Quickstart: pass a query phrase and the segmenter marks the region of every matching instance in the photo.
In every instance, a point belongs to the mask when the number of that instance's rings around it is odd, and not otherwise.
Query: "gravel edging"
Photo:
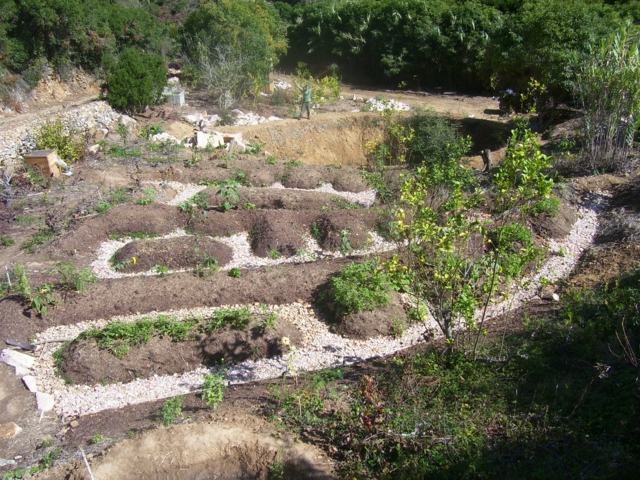
[[[430,330],[438,336],[438,329],[432,318],[421,324],[412,326],[399,338],[379,337],[362,340],[344,338],[330,332],[327,325],[319,320],[310,305],[298,302],[285,305],[266,307],[291,321],[303,331],[305,336],[302,346],[281,357],[239,363],[219,372],[224,373],[228,384],[237,384],[280,377],[284,374],[348,365],[380,356],[386,356],[424,341],[425,330]],[[151,314],[118,317],[73,325],[52,327],[37,335],[36,342],[41,343],[32,373],[36,378],[38,391],[52,394],[55,398],[55,411],[63,417],[79,416],[188,393],[201,388],[203,376],[211,371],[204,367],[181,374],[150,377],[122,384],[84,386],[67,386],[55,373],[53,354],[60,345],[60,341],[71,340],[91,326],[102,326],[114,320],[133,321]],[[544,278],[553,282],[569,274],[577,262],[582,252],[592,243],[597,227],[597,215],[595,209],[582,208],[579,212],[579,219],[573,226],[569,235],[561,242],[549,241],[549,248],[552,254],[538,272],[509,289],[509,299],[490,305],[486,317],[492,318],[519,307],[526,301],[536,296]],[[175,312],[161,312],[179,316],[192,315],[204,312],[209,312],[221,307],[205,309],[188,309]]]
[[[323,250],[315,239],[309,235],[305,237],[305,247],[296,255],[290,257],[270,258],[260,257],[254,254],[251,248],[248,231],[226,237],[206,237],[232,248],[232,260],[219,269],[223,271],[227,271],[233,268],[254,268],[266,266],[273,266],[290,263],[308,263],[324,258],[358,257],[391,251],[396,248],[396,244],[386,241],[375,232],[369,232],[370,242],[367,248],[349,251],[346,255],[338,252]],[[116,252],[135,239],[128,237],[118,240],[109,240],[104,242],[98,247],[96,260],[91,263],[92,270],[99,279],[111,279],[142,276],[156,276],[161,275],[153,269],[142,272],[118,272],[112,267],[110,260]],[[178,229],[168,234],[152,238],[157,241],[168,239],[193,236],[182,229]],[[192,271],[194,269],[170,269],[162,275]]]

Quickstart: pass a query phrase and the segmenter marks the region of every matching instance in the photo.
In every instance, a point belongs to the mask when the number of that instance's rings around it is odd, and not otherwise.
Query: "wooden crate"
[[[26,165],[39,170],[44,177],[59,177],[61,173],[57,163],[59,159],[57,153],[53,150],[36,150],[24,155],[24,160]]]

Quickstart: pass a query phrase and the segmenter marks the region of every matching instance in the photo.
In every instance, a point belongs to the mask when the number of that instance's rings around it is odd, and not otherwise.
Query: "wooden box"
[[[24,155],[24,160],[26,165],[37,169],[46,177],[59,177],[61,173],[57,163],[59,161],[57,153],[53,150],[36,150]]]

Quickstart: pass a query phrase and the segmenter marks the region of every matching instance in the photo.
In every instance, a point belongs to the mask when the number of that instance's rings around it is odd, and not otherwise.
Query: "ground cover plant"
[[[461,353],[445,354],[437,347],[430,351],[391,358],[375,371],[347,384],[336,371],[310,375],[297,385],[283,384],[272,388],[273,401],[270,411],[272,420],[297,429],[303,437],[325,446],[339,462],[340,478],[525,478],[633,478],[638,467],[638,421],[640,409],[637,399],[637,367],[626,354],[615,332],[626,324],[628,338],[637,338],[638,282],[636,273],[601,289],[577,292],[565,305],[564,311],[548,311],[533,316],[520,311],[515,315],[522,323],[519,328],[503,337],[495,337],[483,346],[477,360]]]
[[[332,278],[328,289],[324,296],[325,301],[331,304],[337,318],[347,314],[370,310],[388,304],[390,291],[392,286],[385,272],[377,262],[370,261],[363,263],[353,263],[344,268],[341,272]]]

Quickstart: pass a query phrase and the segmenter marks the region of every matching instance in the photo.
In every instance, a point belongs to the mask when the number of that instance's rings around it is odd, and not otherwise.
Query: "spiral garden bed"
[[[63,417],[79,416],[192,392],[199,389],[205,374],[217,370],[232,384],[275,378],[290,373],[344,365],[387,355],[424,341],[426,329],[439,333],[431,318],[415,323],[414,300],[393,292],[387,304],[376,309],[336,317],[322,298],[330,278],[350,263],[383,256],[399,247],[396,243],[383,239],[377,229],[389,219],[374,206],[375,192],[361,189],[352,192],[334,190],[321,176],[311,182],[312,188],[285,188],[281,183],[265,187],[240,187],[232,208],[225,207],[220,187],[171,181],[148,183],[162,193],[153,201],[115,207],[109,213],[87,219],[53,245],[59,252],[72,252],[77,263],[89,265],[100,280],[83,294],[71,294],[65,302],[51,310],[45,326],[15,324],[15,332],[33,332],[38,349],[32,370],[37,391],[55,398],[55,411]],[[539,224],[559,238],[545,241],[550,253],[541,268],[507,289],[489,308],[489,317],[495,317],[535,296],[541,284],[566,276],[594,235],[597,215],[591,208],[563,208],[559,221],[540,219]],[[225,311],[245,311],[245,319],[238,323],[213,322]],[[335,169],[326,169],[335,179]],[[12,303],[0,308],[16,308]]]

